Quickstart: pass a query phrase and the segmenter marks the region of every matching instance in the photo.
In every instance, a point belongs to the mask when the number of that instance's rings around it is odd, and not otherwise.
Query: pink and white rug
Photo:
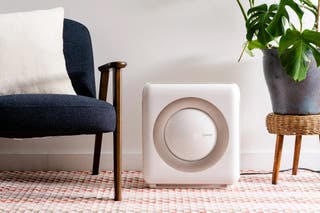
[[[149,189],[143,180],[142,173],[137,171],[123,171],[123,201],[119,202],[113,201],[113,176],[112,172],[102,172],[97,176],[93,176],[88,172],[64,172],[50,171],[48,172],[0,172],[0,212],[114,212],[235,212],[305,212],[320,211],[320,174],[304,171],[299,171],[298,176],[293,176],[288,172],[280,173],[279,185],[271,185],[271,175],[242,175],[238,184],[226,189]]]

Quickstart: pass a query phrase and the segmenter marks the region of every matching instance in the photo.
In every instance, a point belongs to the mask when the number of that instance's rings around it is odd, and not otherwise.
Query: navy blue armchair
[[[95,140],[92,175],[99,174],[99,166],[101,149],[101,145],[103,133],[113,132],[114,142],[114,170],[115,200],[121,200],[121,127],[120,122],[121,118],[120,109],[120,85],[121,69],[126,66],[126,62],[112,62],[99,67],[101,73],[99,95],[99,99],[96,98],[93,56],[90,34],[85,26],[77,22],[71,20],[65,19],[63,36],[64,42],[64,53],[66,61],[67,70],[77,95],[47,94],[21,94],[0,96],[0,117],[2,122],[0,122],[0,137],[15,138],[24,138],[50,136],[77,135],[82,134],[95,134]],[[113,71],[113,105],[106,102],[109,76],[109,71]]]

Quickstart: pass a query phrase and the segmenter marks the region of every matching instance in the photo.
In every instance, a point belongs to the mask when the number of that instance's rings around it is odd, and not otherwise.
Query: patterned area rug
[[[28,212],[32,211],[43,212],[154,212],[267,212],[301,212],[320,211],[320,174],[304,171],[299,171],[298,176],[293,176],[288,172],[280,173],[279,185],[271,185],[271,175],[241,176],[239,183],[231,187],[224,189],[149,189],[143,180],[142,173],[135,171],[124,171],[123,176],[123,202],[113,202],[113,190],[112,186],[113,176],[112,172],[102,172],[97,176],[91,176],[89,172],[61,172],[51,171],[49,172],[0,172],[0,212]]]

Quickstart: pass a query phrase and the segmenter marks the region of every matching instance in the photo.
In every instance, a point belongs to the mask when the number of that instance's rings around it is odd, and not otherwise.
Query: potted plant
[[[248,0],[249,9],[246,12],[240,0],[236,0],[244,17],[247,31],[246,37],[247,41],[241,54],[245,51],[252,55],[252,49],[261,49],[263,53],[263,65],[265,77],[270,94],[274,113],[281,114],[296,114],[300,115],[313,114],[320,114],[320,68],[320,53],[319,49],[320,45],[320,32],[318,32],[319,19],[318,16],[319,11],[318,7],[309,0],[280,0],[276,3],[268,5],[266,4],[255,5],[254,0]],[[308,12],[314,15],[314,24],[306,30],[303,24],[304,15]],[[297,23],[294,23],[293,16],[296,16]]]

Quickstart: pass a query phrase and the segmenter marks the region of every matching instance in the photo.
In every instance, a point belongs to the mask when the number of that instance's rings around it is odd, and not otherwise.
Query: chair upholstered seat
[[[68,135],[89,134],[95,134],[101,132],[111,132],[115,130],[116,120],[116,114],[113,106],[106,102],[94,98],[76,95],[39,94],[20,94],[18,95],[12,95],[0,96],[0,137],[20,138],[48,136]]]

